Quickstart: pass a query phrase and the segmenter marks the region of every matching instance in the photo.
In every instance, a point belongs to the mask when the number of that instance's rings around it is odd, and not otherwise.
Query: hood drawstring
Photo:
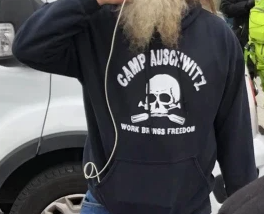
[[[180,68],[179,75],[179,85],[181,93],[182,103],[182,107],[186,114],[187,115],[189,115],[188,108],[188,103],[186,99],[185,98],[185,94],[184,87],[182,85],[182,71]],[[183,66],[183,54],[179,54],[182,53],[178,50],[177,49],[176,54],[178,58],[178,64],[181,69]]]

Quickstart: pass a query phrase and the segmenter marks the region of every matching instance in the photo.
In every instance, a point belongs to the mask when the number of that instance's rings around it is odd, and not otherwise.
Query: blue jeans
[[[105,208],[105,207],[98,203],[96,199],[94,198],[90,192],[89,190],[87,193],[84,201],[82,207],[80,214],[110,214]]]
[[[96,199],[94,198],[90,192],[89,190],[86,194],[85,200],[84,200],[80,214],[110,214],[105,208],[105,207],[98,203]]]

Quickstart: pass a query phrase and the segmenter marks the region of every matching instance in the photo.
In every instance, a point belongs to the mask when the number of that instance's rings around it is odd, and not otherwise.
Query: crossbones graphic
[[[146,95],[145,102],[141,101],[139,102],[138,107],[142,107],[148,111],[150,106],[150,114],[146,113],[142,113],[140,114],[131,116],[132,123],[136,123],[148,120],[150,116],[151,117],[167,117],[171,121],[178,124],[183,125],[185,122],[185,118],[179,116],[174,114],[169,114],[169,111],[176,108],[181,109],[180,98],[180,87],[178,81],[169,75],[165,74],[159,74],[150,79],[149,84],[150,85],[146,84]]]

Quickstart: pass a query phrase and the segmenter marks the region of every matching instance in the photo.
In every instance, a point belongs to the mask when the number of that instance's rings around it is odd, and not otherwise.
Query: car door
[[[12,152],[27,143],[38,140],[41,136],[43,128],[50,95],[50,74],[37,71],[17,63],[6,66],[1,65],[1,60],[0,63],[0,143],[0,161]],[[36,155],[37,151],[31,151],[36,153],[32,155]]]

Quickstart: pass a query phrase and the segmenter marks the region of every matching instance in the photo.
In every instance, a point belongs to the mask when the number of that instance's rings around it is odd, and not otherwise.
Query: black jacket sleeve
[[[13,46],[13,53],[18,60],[27,65],[35,69],[50,73],[63,75],[80,79],[82,79],[82,75],[79,68],[78,61],[78,57],[76,53],[75,40],[75,36],[82,32],[84,28],[88,28],[88,20],[90,16],[100,8],[96,0],[60,0],[50,4],[46,4],[32,15],[21,27],[17,33]]]
[[[247,0],[238,1],[236,0],[222,0],[221,3],[220,8],[223,13],[229,18],[235,18],[246,15],[249,13],[249,9],[246,7],[247,3]]]
[[[230,44],[228,46],[230,51],[229,56],[229,70],[225,88],[215,121],[215,130],[217,142],[217,158],[222,172],[226,187],[227,193],[229,196],[239,189],[257,178],[257,171],[255,163],[250,113],[245,78],[245,63],[244,63],[242,51],[238,42],[233,34],[231,38],[227,38]]]

